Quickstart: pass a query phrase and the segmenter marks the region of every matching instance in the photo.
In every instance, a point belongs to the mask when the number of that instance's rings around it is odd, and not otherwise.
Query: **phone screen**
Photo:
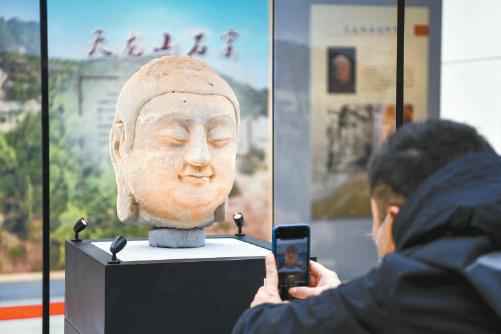
[[[277,269],[279,277],[279,288],[281,296],[287,296],[289,287],[308,285],[308,270],[309,246],[308,237],[289,238],[283,239],[278,237],[275,239],[276,245],[276,251],[275,256],[277,264]]]

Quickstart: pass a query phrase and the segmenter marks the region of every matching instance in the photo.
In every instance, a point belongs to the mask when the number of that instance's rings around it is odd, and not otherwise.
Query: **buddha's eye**
[[[189,140],[189,133],[184,127],[180,126],[171,126],[163,129],[158,132],[157,135],[161,143],[165,143],[171,145],[177,146],[186,144]]]
[[[226,145],[232,141],[234,136],[234,134],[232,128],[227,126],[217,126],[210,129],[209,130],[207,134],[207,139],[210,144],[215,147],[222,147]]]

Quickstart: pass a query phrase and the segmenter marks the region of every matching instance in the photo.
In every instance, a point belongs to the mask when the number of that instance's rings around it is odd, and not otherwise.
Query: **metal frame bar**
[[[43,253],[42,306],[43,311],[42,318],[42,334],[49,334],[50,310],[50,214],[50,180],[49,173],[50,165],[49,150],[50,146],[49,139],[49,84],[48,79],[49,71],[48,66],[47,9],[47,0],[40,0],[40,12],[41,66],[41,103],[42,151],[42,183],[43,187],[42,194],[43,226]]]
[[[397,55],[396,78],[396,129],[400,128],[404,122],[404,58],[405,42],[405,12],[406,0],[398,0],[397,11]]]

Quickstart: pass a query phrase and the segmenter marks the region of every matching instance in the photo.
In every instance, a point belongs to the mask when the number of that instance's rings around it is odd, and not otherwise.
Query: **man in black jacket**
[[[241,316],[233,333],[383,333],[387,334],[428,333],[501,333],[501,159],[485,139],[469,126],[449,121],[438,120],[406,125],[387,140],[370,161],[369,176],[373,217],[373,235],[381,260],[379,265],[364,276],[338,286],[337,275],[315,262],[310,265],[312,287],[296,288],[289,292],[299,299],[283,303],[278,295],[276,270],[273,256],[267,258],[265,285],[258,290],[250,309]]]

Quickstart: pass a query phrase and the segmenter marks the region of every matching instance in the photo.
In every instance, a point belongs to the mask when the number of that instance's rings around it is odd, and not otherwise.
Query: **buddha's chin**
[[[190,229],[195,228],[206,225],[214,221],[214,210],[209,210],[205,209],[201,210],[198,208],[193,208],[192,210],[186,211],[185,210],[184,214],[179,216],[176,222],[176,227],[182,229]]]
[[[161,216],[168,216],[173,217],[175,221],[180,221],[187,224],[194,224],[199,222],[204,223],[213,218],[214,217],[214,213],[217,208],[224,200],[224,198],[218,198],[215,196],[202,196],[204,197],[192,198],[176,198],[171,202],[168,211],[163,213],[167,214]]]
[[[218,203],[222,203],[231,190],[231,187],[216,186],[215,184],[209,184],[204,186],[200,186],[184,185],[173,192],[170,198],[173,204],[178,207],[190,210],[194,210],[205,207],[216,209]]]
[[[217,203],[215,202],[209,203],[205,202],[198,205],[196,203],[192,203],[192,205],[188,207],[184,207],[179,210],[180,216],[179,214],[180,219],[189,223],[190,221],[197,222],[206,222],[214,217],[214,213],[217,207]]]

